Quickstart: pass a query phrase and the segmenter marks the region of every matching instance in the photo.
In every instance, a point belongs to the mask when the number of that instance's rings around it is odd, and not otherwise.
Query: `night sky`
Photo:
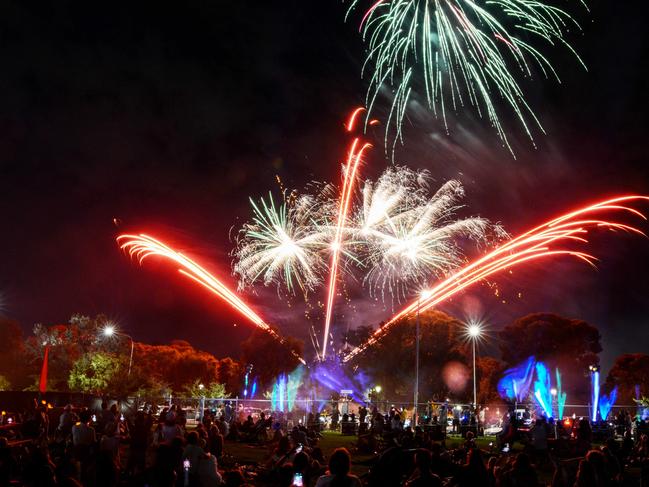
[[[140,268],[121,253],[113,240],[118,233],[144,231],[160,236],[230,280],[230,235],[249,215],[248,197],[277,191],[276,174],[288,187],[301,189],[312,180],[329,181],[337,177],[346,142],[341,123],[351,108],[363,103],[367,83],[359,77],[364,50],[354,22],[343,23],[345,5],[339,1],[317,2],[31,2],[5,1],[0,8],[0,217],[4,234],[0,242],[0,312],[21,322],[27,334],[34,323],[65,323],[73,313],[105,313],[136,339],[157,343],[181,338],[218,355],[239,355],[239,344],[252,329],[244,320],[175,273],[173,267],[153,259]],[[500,221],[513,235],[573,206],[627,191],[649,193],[647,156],[649,36],[645,23],[649,8],[645,1],[593,2],[590,17],[573,2],[585,31],[568,35],[589,68],[587,72],[563,50],[543,48],[558,68],[563,84],[540,78],[523,84],[547,134],[535,133],[536,150],[515,124],[509,124],[517,157],[514,161],[486,122],[464,114],[450,117],[451,135],[423,110],[413,109],[405,130],[405,147],[397,149],[396,163],[430,170],[437,185],[452,177],[461,179],[467,189],[467,212]],[[603,259],[596,271],[575,262],[554,261],[526,268],[500,283],[507,305],[478,287],[444,308],[461,316],[477,308],[493,331],[526,312],[550,311],[588,320],[602,330],[605,367],[622,352],[649,352],[649,279],[646,274],[649,242],[643,238],[605,235],[595,237],[589,249]],[[305,338],[307,326],[298,308],[288,308],[273,290],[260,290],[249,301],[286,333]],[[372,304],[357,294],[352,297],[361,311],[337,324],[339,329],[389,318],[390,309]],[[390,163],[383,154],[381,131],[364,175],[375,177]]]

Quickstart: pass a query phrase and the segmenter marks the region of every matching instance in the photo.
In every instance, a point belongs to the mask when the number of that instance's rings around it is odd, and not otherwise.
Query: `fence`
[[[233,416],[244,421],[249,414],[256,420],[263,411],[267,415],[271,413],[276,417],[287,417],[306,423],[309,413],[319,413],[326,418],[337,408],[339,415],[352,414],[358,416],[360,407],[365,406],[370,410],[375,407],[379,411],[384,413],[394,408],[405,412],[406,419],[412,417],[413,409],[413,402],[383,400],[365,403],[360,403],[344,398],[338,400],[326,399],[296,399],[292,401],[275,401],[268,399],[218,398],[204,398],[170,397],[165,400],[166,405],[176,404],[185,409],[194,410],[197,414],[206,409],[218,410],[229,404]],[[467,403],[439,402],[418,403],[418,413],[420,417],[427,417],[448,415],[461,416],[472,410],[472,405]],[[513,407],[520,411],[525,410],[533,412],[538,410],[537,404],[520,403],[513,406],[504,403],[480,404],[481,421],[487,423],[497,423]],[[588,404],[565,404],[563,417],[591,418],[592,406]],[[649,417],[649,411],[635,405],[616,405],[611,408],[608,419],[612,420],[620,411],[627,410],[632,416],[638,414],[644,418]]]

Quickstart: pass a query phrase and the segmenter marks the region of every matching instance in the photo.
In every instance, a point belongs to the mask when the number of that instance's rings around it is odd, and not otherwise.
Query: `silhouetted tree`
[[[268,387],[273,383],[277,376],[283,373],[288,373],[294,370],[300,363],[296,357],[289,352],[292,350],[301,356],[303,353],[303,342],[292,337],[284,337],[284,344],[281,343],[267,332],[257,328],[241,345],[243,356],[243,362],[254,366],[254,374],[258,379],[261,387]]]
[[[225,385],[226,392],[234,396],[240,394],[243,386],[244,366],[243,364],[229,357],[219,360],[217,368],[218,381]],[[255,376],[257,371],[253,370],[253,377]]]
[[[497,386],[498,382],[502,377],[505,367],[504,363],[492,357],[486,356],[477,358],[477,375],[478,381],[477,385],[478,393],[478,403],[483,404],[490,404],[503,402],[497,392]]]
[[[29,370],[28,364],[25,359],[25,348],[22,330],[16,321],[0,316],[0,375],[4,377],[6,382],[3,386],[5,391],[12,388],[20,390],[27,385],[29,373],[34,373]]]
[[[601,337],[597,328],[582,320],[572,319],[549,313],[535,313],[520,318],[499,332],[501,356],[507,366],[514,366],[522,362],[532,355],[552,368],[559,367],[561,371],[566,390],[571,400],[585,401],[589,398],[590,385],[587,375],[588,366],[599,363],[598,355],[602,350],[600,342]]]
[[[343,345],[346,343],[352,346],[358,346],[365,342],[371,336],[374,331],[374,327],[367,325],[363,325],[356,328],[350,329],[345,335],[342,340]]]
[[[465,325],[460,321],[440,311],[431,310],[420,314],[420,373],[419,396],[422,402],[433,399],[442,400],[449,395],[450,389],[444,378],[443,369],[451,363],[458,362],[468,372],[470,363],[469,346],[464,336]],[[376,383],[381,385],[383,389],[382,395],[389,398],[411,400],[414,387],[415,367],[415,332],[416,316],[412,316],[393,325],[389,331],[376,343],[354,359],[353,364],[368,374]],[[468,400],[472,394],[472,388],[468,386],[470,381],[466,380],[463,389],[450,395],[457,399]]]
[[[639,388],[640,396],[649,396],[649,355],[641,353],[621,354],[614,363],[606,379],[606,389],[611,391],[613,387],[618,386],[618,404],[633,405],[635,396],[636,384]]]

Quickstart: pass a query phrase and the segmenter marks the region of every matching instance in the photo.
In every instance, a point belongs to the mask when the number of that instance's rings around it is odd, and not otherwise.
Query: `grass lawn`
[[[225,451],[229,454],[236,458],[239,463],[248,464],[262,463],[270,454],[270,450],[268,446],[263,446],[251,445],[244,443],[226,441],[225,446]],[[318,444],[327,458],[336,448],[345,447],[353,453],[355,449],[355,444],[357,440],[357,436],[349,436],[334,432],[326,431]]]
[[[345,447],[351,452],[353,461],[352,472],[357,475],[362,475],[366,473],[372,460],[375,456],[371,454],[362,454],[356,451],[355,447],[357,440],[356,436],[343,435],[339,432],[325,431],[322,435],[319,445],[327,459],[335,449],[341,447]],[[226,441],[225,448],[226,453],[232,455],[238,463],[247,465],[252,464],[262,464],[268,458],[270,451],[268,446],[249,445],[244,443]],[[489,450],[489,443],[495,442],[495,437],[481,437],[477,439],[478,446],[484,450]],[[446,441],[447,448],[455,448],[461,445],[463,441],[460,437],[449,436]]]
[[[319,445],[327,459],[336,448],[343,447],[348,449],[352,456],[352,473],[361,476],[367,473],[374,457],[370,454],[362,454],[356,451],[357,436],[343,435],[337,432],[327,431],[323,432]],[[238,464],[245,465],[263,464],[270,454],[269,446],[254,446],[243,443],[226,441],[225,450],[227,454],[232,455]],[[479,448],[485,452],[493,451],[490,443],[495,443],[495,437],[478,437],[476,441]],[[539,479],[543,482],[548,483],[552,480],[553,468],[549,464],[538,470]],[[626,472],[624,485],[637,485],[639,478],[639,471],[632,469]],[[463,439],[458,436],[449,435],[446,440],[446,446],[450,449],[455,449],[463,443]],[[523,449],[521,444],[516,444],[510,454],[514,455]]]

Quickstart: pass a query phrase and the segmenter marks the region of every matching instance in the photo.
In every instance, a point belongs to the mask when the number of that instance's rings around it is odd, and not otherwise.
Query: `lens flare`
[[[535,228],[509,241],[451,275],[439,283],[426,294],[425,299],[417,299],[394,316],[373,334],[365,343],[348,353],[343,359],[345,363],[375,343],[399,320],[418,311],[425,311],[443,302],[467,287],[488,277],[516,266],[542,259],[559,256],[570,256],[581,260],[593,266],[597,259],[588,253],[559,246],[571,243],[588,244],[587,235],[595,229],[604,229],[612,231],[622,231],[646,236],[644,232],[634,227],[615,220],[604,220],[597,216],[602,213],[626,214],[647,220],[644,214],[628,204],[649,201],[649,196],[629,195],[610,199],[572,211]]]
[[[285,343],[283,338],[274,330],[239,297],[218,279],[197,263],[181,253],[174,250],[159,240],[145,234],[134,235],[124,234],[117,237],[117,241],[121,249],[137,260],[141,264],[147,257],[158,256],[169,260],[180,266],[178,270],[181,274],[204,287],[224,301],[247,318],[254,324],[267,332],[281,343]],[[291,353],[304,364],[304,360],[291,349]]]

